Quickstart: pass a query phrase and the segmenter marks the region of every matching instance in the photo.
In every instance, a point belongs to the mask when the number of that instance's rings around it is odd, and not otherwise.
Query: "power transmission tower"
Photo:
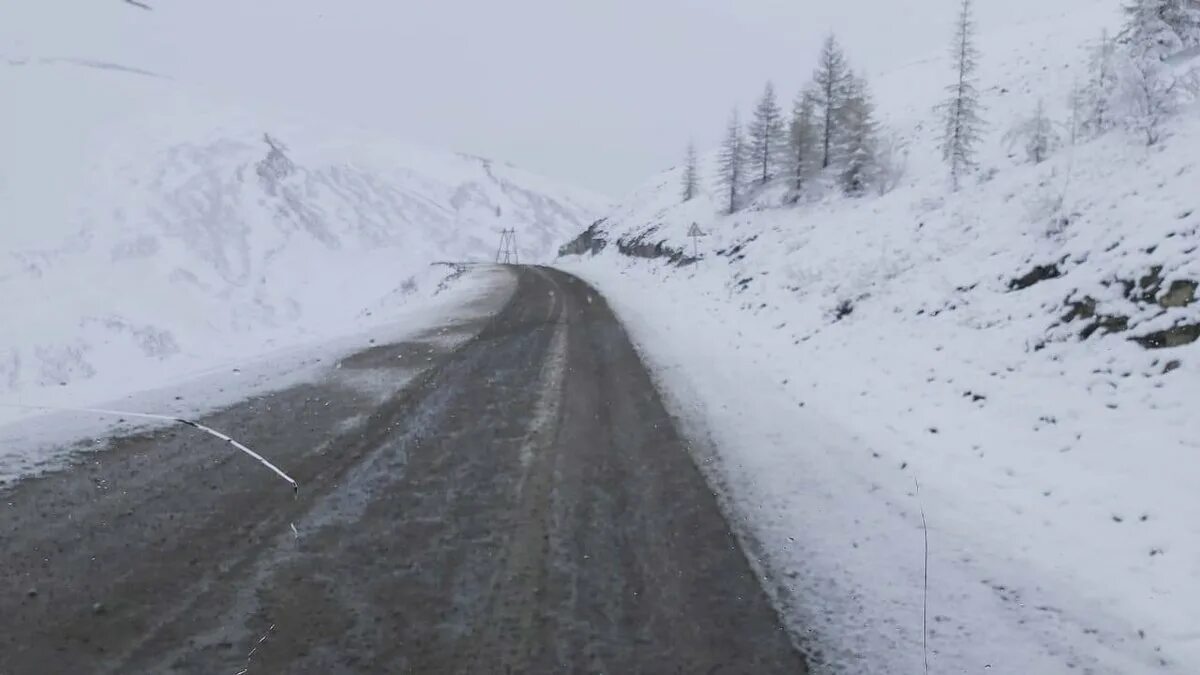
[[[515,228],[513,229],[502,229],[501,234],[502,235],[496,258],[496,263],[513,264],[519,264],[519,252]]]

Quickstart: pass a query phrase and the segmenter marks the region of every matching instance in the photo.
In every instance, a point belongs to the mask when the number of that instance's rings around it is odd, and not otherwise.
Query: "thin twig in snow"
[[[294,491],[298,491],[298,483],[286,473],[262,456],[251,449],[223,433],[194,421],[184,418],[164,415],[103,409],[21,405],[17,404],[0,404],[0,407],[34,410],[83,413],[91,413],[111,416],[130,417],[168,421],[189,426],[226,442],[253,458],[293,486]]]
[[[928,637],[927,621],[928,617],[928,581],[929,559],[929,545],[927,524],[925,512],[920,497],[920,489],[919,482],[914,475],[914,481],[916,488],[916,495],[921,514],[924,537],[924,575],[923,598],[922,631],[922,640],[924,663],[924,673],[929,674],[928,647],[927,643]]]

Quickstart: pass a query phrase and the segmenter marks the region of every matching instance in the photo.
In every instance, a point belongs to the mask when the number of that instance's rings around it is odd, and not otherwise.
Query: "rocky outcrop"
[[[1167,292],[1162,294],[1158,299],[1158,304],[1164,308],[1176,308],[1188,306],[1196,301],[1197,282],[1189,280],[1177,280],[1172,283]]]
[[[1121,286],[1126,300],[1153,315],[1163,315],[1170,311],[1188,307],[1196,302],[1197,282],[1189,279],[1173,280],[1165,290],[1161,266],[1152,266],[1146,274],[1136,279],[1116,279],[1109,283]],[[1098,312],[1096,299],[1085,295],[1082,299],[1067,299],[1068,312],[1062,317],[1062,322],[1085,321],[1086,325],[1079,331],[1080,339],[1086,340],[1098,332],[1105,335],[1130,331],[1131,317],[1118,314],[1105,314]],[[1127,338],[1148,349],[1159,349],[1183,346],[1200,340],[1200,323],[1181,316],[1173,327],[1142,335]]]
[[[596,255],[605,249],[608,243],[601,229],[607,220],[602,219],[594,223],[574,239],[560,247],[558,257],[573,256],[580,256],[586,254]]]
[[[1147,349],[1158,349],[1178,347],[1193,343],[1200,339],[1200,322],[1191,324],[1183,324],[1164,330],[1155,332],[1142,336],[1129,338]]]
[[[618,250],[626,256],[650,259],[665,259],[671,264],[683,266],[697,262],[697,258],[687,254],[683,251],[666,245],[665,241],[660,241],[653,243],[647,241],[650,231],[632,239],[619,239],[617,243]]]
[[[669,246],[664,240],[651,241],[652,235],[659,229],[655,225],[635,236],[619,238],[616,243],[617,251],[625,256],[649,259],[663,259],[672,265],[683,266],[696,262],[697,258],[688,254],[683,250]],[[608,241],[602,229],[607,220],[599,220],[574,239],[561,247],[558,252],[560,257],[598,254],[608,246]]]
[[[1061,262],[1035,266],[1032,270],[1025,274],[1009,281],[1009,289],[1014,291],[1023,290],[1043,281],[1059,278],[1064,275],[1060,266]]]

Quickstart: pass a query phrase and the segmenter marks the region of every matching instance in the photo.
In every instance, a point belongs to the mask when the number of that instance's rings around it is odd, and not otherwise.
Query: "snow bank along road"
[[[213,673],[577,672],[798,673],[805,670],[620,324],[601,297],[580,280],[550,269],[514,268],[518,286],[510,302],[455,351],[439,350],[436,339],[378,346],[342,359],[334,377],[245,401],[202,420],[250,445],[288,470],[302,485],[298,494],[251,459],[188,429],[174,428],[124,438],[72,468],[17,483],[1,491],[0,673],[98,672]],[[431,364],[400,392],[365,403],[346,386],[345,377],[381,378],[415,358]]]

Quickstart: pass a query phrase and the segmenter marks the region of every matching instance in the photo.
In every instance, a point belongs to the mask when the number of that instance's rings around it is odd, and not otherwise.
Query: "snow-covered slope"
[[[429,267],[435,261],[491,260],[502,228],[516,228],[525,259],[545,258],[566,234],[585,226],[602,201],[585,192],[568,189],[499,162],[406,146],[248,112],[245,106],[220,105],[204,93],[135,68],[75,59],[25,57],[0,60],[0,304],[0,401],[87,400],[165,383],[170,377],[233,355],[241,358],[280,345],[354,331],[373,321],[386,321],[390,308],[432,293],[447,270]]]
[[[1066,94],[1084,73],[1086,42],[1117,23],[1117,3],[1068,0],[997,28],[981,25],[986,116],[991,125],[978,178],[951,194],[937,149],[938,122],[931,111],[952,74],[941,54],[871,78],[883,119],[907,144],[907,174],[896,191],[853,201],[837,197],[783,209],[781,189],[767,189],[738,215],[722,216],[716,189],[680,205],[681,168],[661,174],[568,247],[562,264],[594,280],[613,300],[701,448],[712,443],[712,478],[728,487],[730,508],[742,517],[773,592],[817,664],[830,672],[921,673],[924,568],[922,508],[929,524],[928,648],[931,672],[1064,673],[1200,673],[1200,506],[1195,485],[1200,472],[1200,302],[1200,122],[1193,107],[1168,123],[1170,138],[1154,149],[1122,130],[1062,151],[1040,166],[1026,165],[1002,143],[1003,132],[1044,98],[1058,120],[1066,120]],[[708,232],[692,262],[691,224]]]

